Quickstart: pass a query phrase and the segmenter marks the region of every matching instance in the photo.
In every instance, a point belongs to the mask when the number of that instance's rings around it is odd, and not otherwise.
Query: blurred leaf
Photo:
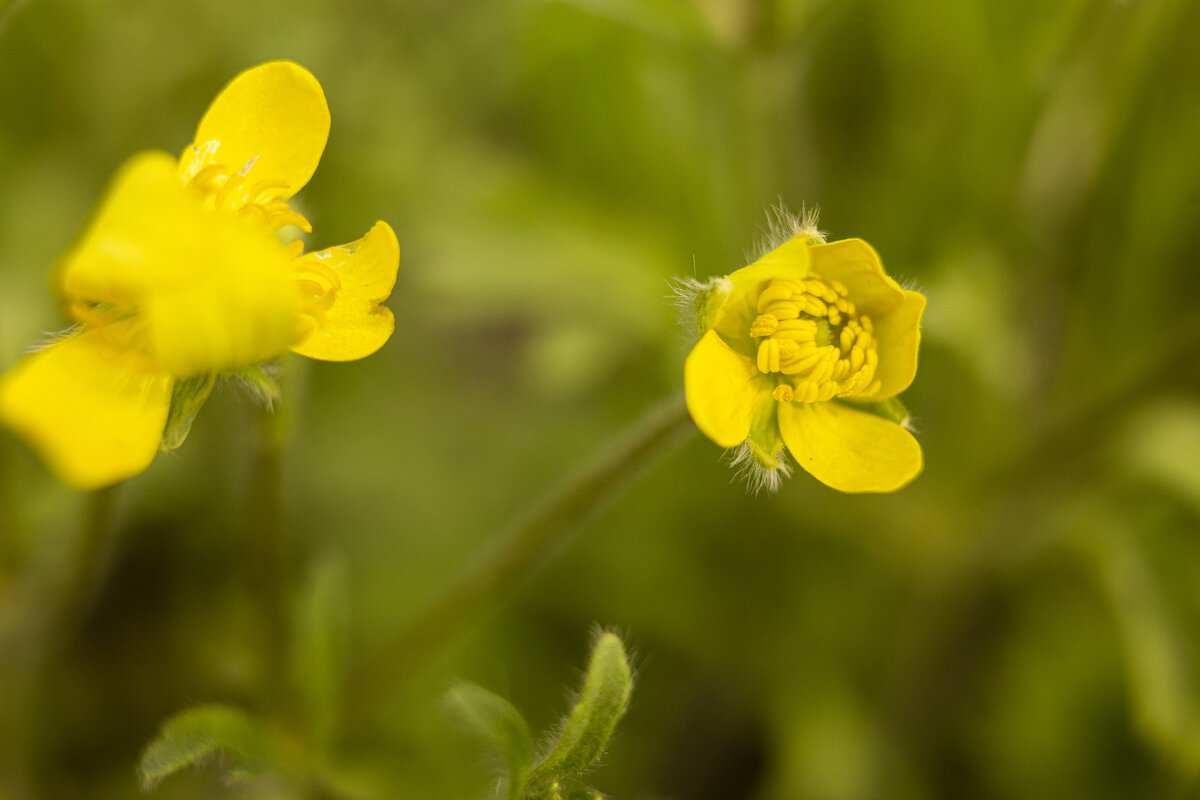
[[[1156,402],[1143,409],[1132,421],[1119,441],[1118,458],[1127,469],[1137,475],[1155,480],[1191,503],[1193,509],[1200,511],[1200,407],[1196,403],[1182,400]]]
[[[219,752],[230,759],[228,770],[232,778],[241,778],[261,773],[270,761],[268,734],[261,721],[234,707],[213,704],[196,707],[183,711],[167,720],[156,739],[151,742],[142,753],[138,769],[144,789],[151,790],[165,777]]]
[[[530,775],[528,785],[533,796],[542,796],[557,783],[578,776],[595,764],[605,750],[618,722],[626,710],[632,688],[632,674],[623,645],[615,634],[606,631],[597,641],[593,651],[579,701],[568,717],[552,750],[534,769]]]
[[[1159,579],[1131,526],[1122,522],[1114,507],[1102,505],[1090,518],[1083,546],[1095,562],[1101,586],[1107,594],[1123,644],[1136,723],[1148,740],[1161,750],[1185,777],[1200,773],[1200,672],[1196,667],[1192,636],[1187,634],[1177,609],[1169,602]]]
[[[448,691],[445,698],[446,704],[453,713],[466,723],[503,757],[508,772],[507,793],[508,800],[519,800],[534,759],[533,739],[525,720],[513,705],[499,696],[471,683],[460,683]]]
[[[166,450],[174,450],[181,446],[186,439],[197,415],[211,393],[216,379],[214,374],[206,374],[201,376],[175,381],[169,411],[161,441],[161,449]]]
[[[320,752],[326,752],[333,732],[338,699],[346,663],[345,655],[349,637],[347,568],[344,559],[329,556],[313,567],[300,602],[295,649],[295,674],[305,707],[312,745]]]

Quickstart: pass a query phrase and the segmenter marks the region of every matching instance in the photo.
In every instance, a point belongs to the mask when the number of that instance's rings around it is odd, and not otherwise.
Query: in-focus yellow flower
[[[342,361],[365,357],[384,345],[394,329],[393,313],[381,305],[394,285],[399,255],[395,234],[380,221],[359,241],[306,254],[299,240],[285,246],[275,233],[289,224],[310,232],[310,224],[286,203],[311,177],[325,148],[330,120],[324,93],[312,74],[292,62],[265,63],[240,74],[215,98],[180,160],[157,150],[136,155],[120,168],[88,229],[60,266],[56,283],[75,325],[50,345],[31,353],[0,380],[0,419],[27,438],[65,482],[80,489],[111,484],[145,470],[161,445],[177,446],[187,429],[164,438],[164,427],[182,403],[187,423],[207,396],[215,375],[249,370],[290,350],[315,359]]]
[[[905,415],[895,396],[909,386],[916,373],[920,319],[926,303],[923,294],[902,288],[885,273],[877,253],[865,242],[854,238],[826,244],[814,224],[794,222],[790,237],[750,265],[689,292],[702,336],[685,363],[685,385],[689,412],[700,429],[721,447],[742,447],[737,457],[761,485],[774,488],[789,469],[783,453],[786,447],[801,467],[830,487],[847,492],[890,492],[902,487],[918,475],[924,463],[919,443],[902,424]]]

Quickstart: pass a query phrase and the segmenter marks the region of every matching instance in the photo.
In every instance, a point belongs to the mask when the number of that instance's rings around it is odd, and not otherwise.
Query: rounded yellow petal
[[[923,469],[923,456],[919,443],[908,431],[896,423],[836,402],[812,403],[782,403],[778,411],[779,426],[784,440],[799,465],[826,485],[843,492],[891,492],[901,488],[915,478]]]
[[[853,302],[858,313],[868,315],[876,322],[899,307],[903,300],[903,290],[884,270],[878,254],[868,243],[860,239],[848,239],[810,247],[813,271],[826,281],[838,280],[848,289],[848,299]]]
[[[861,398],[866,401],[877,401],[893,397],[908,388],[916,374],[920,339],[920,322],[926,303],[924,295],[912,290],[903,290],[903,301],[899,307],[875,322],[874,331],[879,357],[875,378],[880,382],[880,388],[874,393]]]
[[[27,438],[64,482],[78,489],[92,489],[118,482],[145,470],[157,452],[171,397],[172,379],[165,374],[141,372],[108,346],[98,331],[71,336],[28,356],[0,380],[0,416],[6,424]]]
[[[734,286],[717,318],[714,327],[728,344],[741,354],[754,357],[755,345],[749,334],[750,327],[758,314],[756,304],[761,288],[771,280],[780,279],[800,280],[807,274],[810,268],[809,241],[808,237],[798,236],[773,249],[753,263],[730,274],[727,278]]]
[[[395,327],[392,311],[380,305],[390,294],[395,282],[399,258],[399,249],[395,234],[387,223],[380,221],[361,239],[356,242],[309,254],[298,261],[294,268],[301,287],[311,285],[320,293],[328,282],[337,288],[330,295],[334,301],[328,309],[315,311],[311,332],[299,343],[292,347],[293,351],[311,358],[334,361],[356,360],[372,354],[388,340]],[[305,280],[304,274],[313,270],[312,281]]]
[[[300,190],[314,173],[327,141],[330,124],[330,114],[322,88],[313,75],[297,64],[287,61],[274,61],[246,70],[233,79],[215,99],[200,122],[193,142],[182,154],[180,166],[182,176],[186,181],[208,165],[218,164],[235,173],[245,175],[247,187],[266,180],[284,181],[288,186],[278,195],[285,199]]]
[[[147,359],[159,370],[181,378],[276,358],[296,339],[298,302],[290,276],[291,257],[268,230],[243,215],[214,213],[178,182],[170,155],[150,152],[135,156],[121,168],[100,210],[79,244],[65,258],[61,275],[62,290],[79,320],[96,326],[122,319],[137,320],[125,339],[125,347]]]
[[[701,431],[721,447],[733,447],[742,443],[748,436],[757,406],[762,397],[769,392],[752,362],[726,345],[715,330],[710,330],[694,347],[685,364],[685,385],[687,404],[691,416]]]

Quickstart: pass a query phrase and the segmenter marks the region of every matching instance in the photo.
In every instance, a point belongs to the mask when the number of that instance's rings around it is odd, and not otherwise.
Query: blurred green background
[[[334,660],[357,663],[412,618],[512,519],[660,398],[679,392],[688,342],[665,299],[669,277],[723,275],[744,264],[773,204],[818,205],[832,239],[861,236],[875,245],[892,275],[929,295],[919,375],[904,399],[915,414],[928,468],[910,488],[889,497],[840,496],[799,472],[775,496],[751,496],[700,435],[655,466],[547,566],[454,636],[408,685],[332,746],[333,769],[372,798],[474,798],[490,790],[488,766],[437,703],[452,677],[473,680],[511,699],[540,730],[565,711],[595,623],[622,630],[639,663],[633,705],[593,783],[621,800],[1177,797],[1200,793],[1200,203],[1200,4],[1192,0],[470,0],[173,3],[150,0],[8,0],[0,3],[0,364],[7,369],[40,334],[66,324],[46,286],[56,259],[70,246],[117,166],[139,149],[182,150],[211,97],[240,70],[275,57],[298,60],[324,84],[334,123],[323,163],[298,202],[314,223],[313,248],[358,239],[378,217],[395,227],[402,249],[393,340],[370,360],[342,365],[288,362],[291,438],[284,470],[298,631],[321,596],[335,619]],[[56,485],[20,440],[0,431],[0,799],[135,797],[137,755],[169,714],[209,700],[261,709],[270,684],[249,527],[255,408],[235,391],[222,391],[205,407],[186,445],[122,488],[118,542],[95,600],[50,644],[31,645],[24,623],[47,598],[27,589],[70,557],[83,498]],[[228,785],[217,768],[169,777],[150,797],[289,797],[286,785]]]

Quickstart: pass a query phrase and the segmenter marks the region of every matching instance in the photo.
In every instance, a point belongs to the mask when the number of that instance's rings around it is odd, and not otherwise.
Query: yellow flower
[[[924,463],[919,443],[901,423],[905,416],[895,396],[909,386],[916,372],[920,319],[926,302],[922,294],[902,288],[885,273],[877,253],[863,240],[851,239],[826,244],[813,225],[796,226],[790,238],[747,267],[695,289],[694,306],[702,336],[684,365],[688,410],[701,431],[722,447],[742,447],[738,458],[763,485],[774,487],[789,470],[782,451],[786,448],[804,469],[830,487],[847,492],[887,492],[899,489],[918,475]]]
[[[26,437],[66,483],[81,489],[111,484],[145,470],[161,445],[177,446],[217,374],[247,371],[290,350],[312,358],[341,361],[366,357],[384,344],[394,329],[393,313],[381,305],[394,285],[399,255],[395,234],[381,221],[357,242],[306,254],[300,241],[284,246],[275,232],[290,224],[310,232],[309,223],[286,203],[313,175],[329,134],[329,112],[321,87],[310,73],[291,62],[271,62],[241,73],[215,98],[180,160],[156,150],[134,156],[119,170],[88,229],[60,266],[56,283],[75,325],[53,343],[27,356],[0,380],[0,419]],[[174,396],[176,408],[185,403],[184,428],[163,439]]]

